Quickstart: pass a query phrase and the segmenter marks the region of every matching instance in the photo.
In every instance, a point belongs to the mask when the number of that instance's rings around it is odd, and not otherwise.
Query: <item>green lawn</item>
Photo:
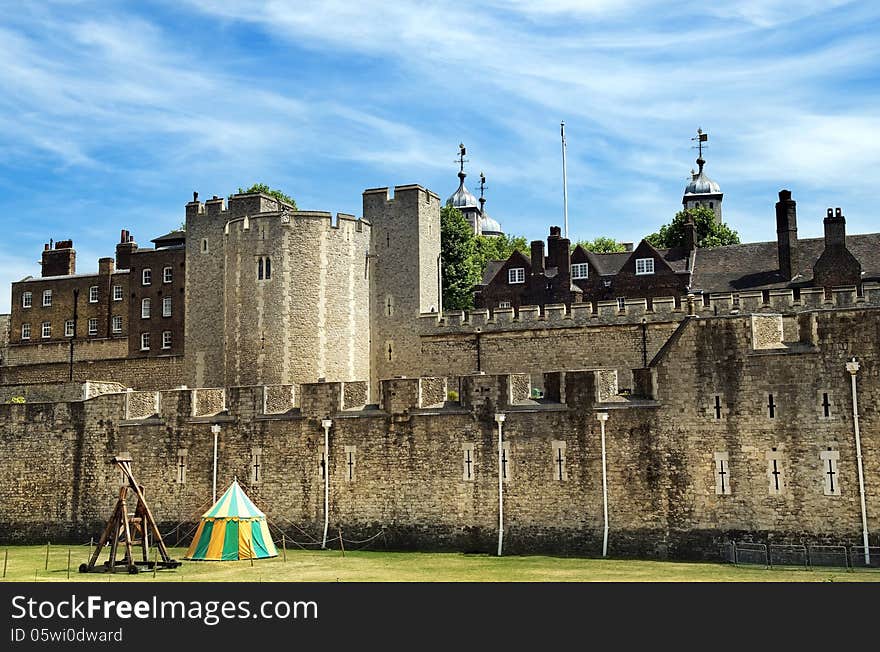
[[[87,546],[50,546],[49,565],[46,571],[46,545],[0,547],[0,565],[7,549],[8,555],[5,581],[43,581],[67,582],[68,549],[71,553],[70,581],[150,582],[155,581],[325,581],[361,582],[382,581],[400,582],[463,581],[616,581],[711,582],[880,581],[880,570],[846,571],[842,569],[815,570],[736,567],[727,564],[593,559],[539,556],[511,556],[499,558],[493,556],[452,553],[401,553],[364,551],[341,553],[337,550],[317,551],[288,550],[286,563],[281,556],[274,559],[234,562],[184,562],[180,569],[158,570],[154,579],[152,571],[145,570],[137,575],[129,575],[121,568],[117,574],[79,574],[77,568],[88,556]],[[185,552],[184,548],[171,549],[173,558],[181,560]],[[106,551],[99,560],[99,564],[107,558]]]

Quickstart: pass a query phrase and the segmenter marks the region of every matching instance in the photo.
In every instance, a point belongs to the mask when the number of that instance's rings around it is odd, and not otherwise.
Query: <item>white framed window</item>
[[[167,284],[172,283],[173,277],[173,269],[170,265],[163,268],[163,283]]]
[[[48,289],[43,291],[43,295],[42,304],[45,307],[50,307],[52,304],[52,289]]]
[[[64,333],[65,337],[73,337],[75,333],[74,328],[74,321],[71,319],[65,321],[65,326]]]
[[[89,303],[97,303],[98,299],[99,287],[97,286],[90,286],[89,291],[89,300],[88,298]]]
[[[32,307],[32,292],[24,292],[22,295],[22,308],[28,308]]]
[[[654,258],[640,258],[636,260],[636,274],[641,275],[654,274]]]
[[[141,347],[140,347],[142,351],[146,351],[150,349],[150,333],[146,332],[147,333],[141,333],[140,342],[141,340]]]
[[[152,279],[151,268],[147,268],[142,271],[142,285],[147,286],[151,285]]]
[[[150,317],[151,307],[151,298],[145,298],[142,300],[141,315],[142,319],[147,319]]]
[[[502,309],[508,309],[512,307],[511,301],[500,301],[499,304],[499,308]]]
[[[122,333],[123,323],[122,316],[117,315],[112,317],[112,333]]]
[[[42,338],[51,338],[51,322],[43,322],[41,326],[41,334]]]
[[[162,349],[170,349],[172,345],[172,331],[163,331],[162,336]]]
[[[21,327],[21,340],[29,340],[31,336],[31,325],[28,323],[23,323]]]
[[[520,284],[525,282],[525,269],[520,267],[521,268],[510,268],[508,271],[508,280],[509,284]]]
[[[619,297],[617,298],[618,308],[620,311],[624,311],[626,308],[626,301],[625,297]]]
[[[98,318],[89,318],[88,323],[88,335],[92,336],[97,335],[98,331]]]
[[[113,301],[121,301],[123,298],[123,290],[122,286],[118,285],[113,285]]]
[[[589,263],[577,263],[572,265],[572,279],[587,279],[589,271]]]
[[[164,297],[162,301],[162,317],[170,317],[172,314],[172,297]]]

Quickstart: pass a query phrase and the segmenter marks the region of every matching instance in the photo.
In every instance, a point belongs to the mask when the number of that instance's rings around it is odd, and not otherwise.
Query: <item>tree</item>
[[[238,194],[243,194],[261,192],[272,196],[281,201],[291,205],[294,210],[298,210],[295,200],[280,190],[270,188],[267,184],[259,183],[254,183],[251,187],[245,190],[240,187],[238,189]]]
[[[475,252],[475,237],[471,226],[460,210],[451,206],[444,206],[441,210],[441,268],[443,291],[443,309],[466,310],[473,308],[472,287],[479,282],[481,271],[478,267]]]
[[[580,240],[572,247],[572,251],[578,245],[582,246],[585,250],[599,253],[614,253],[626,251],[624,245],[618,242],[613,238],[604,236],[600,236],[592,240]]]
[[[475,252],[476,264],[481,278],[489,261],[496,260],[507,260],[514,251],[522,251],[528,258],[530,254],[530,245],[524,236],[513,236],[504,234],[499,236],[475,236]]]
[[[716,222],[714,210],[704,206],[693,207],[678,212],[670,223],[662,226],[658,232],[650,235],[645,238],[650,244],[658,248],[669,248],[686,245],[685,225],[692,218],[696,228],[696,246],[702,248],[708,248],[741,243],[737,232],[723,223]]]

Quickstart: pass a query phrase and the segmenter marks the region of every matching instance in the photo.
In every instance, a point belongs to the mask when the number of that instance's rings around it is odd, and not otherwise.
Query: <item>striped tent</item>
[[[193,540],[184,558],[190,560],[232,560],[276,557],[278,553],[270,534],[265,514],[258,509],[235,480],[218,501],[203,515]]]

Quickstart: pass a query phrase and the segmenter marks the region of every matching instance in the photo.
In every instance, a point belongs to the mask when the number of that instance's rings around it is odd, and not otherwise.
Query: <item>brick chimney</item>
[[[824,220],[825,248],[814,266],[814,285],[827,288],[839,286],[851,286],[858,285],[861,281],[861,264],[846,247],[845,232],[845,218],[840,208],[833,209],[827,208],[827,215]]]
[[[531,242],[531,258],[532,274],[543,274],[545,267],[545,251],[544,242],[541,240],[536,240]]]
[[[114,270],[114,259],[110,257],[103,257],[98,260],[98,272],[100,276],[108,276],[112,274]]]
[[[116,269],[130,269],[131,259],[131,254],[137,251],[138,247],[133,237],[128,230],[122,229],[120,236],[120,242],[116,246]]]
[[[42,268],[41,277],[72,275],[75,274],[75,263],[76,253],[74,249],[72,240],[56,241],[53,248],[52,242],[45,244],[42,256]]]
[[[788,189],[779,190],[779,200],[776,205],[778,267],[781,276],[786,280],[790,280],[800,271],[797,231],[796,202],[791,199],[791,193]]]

